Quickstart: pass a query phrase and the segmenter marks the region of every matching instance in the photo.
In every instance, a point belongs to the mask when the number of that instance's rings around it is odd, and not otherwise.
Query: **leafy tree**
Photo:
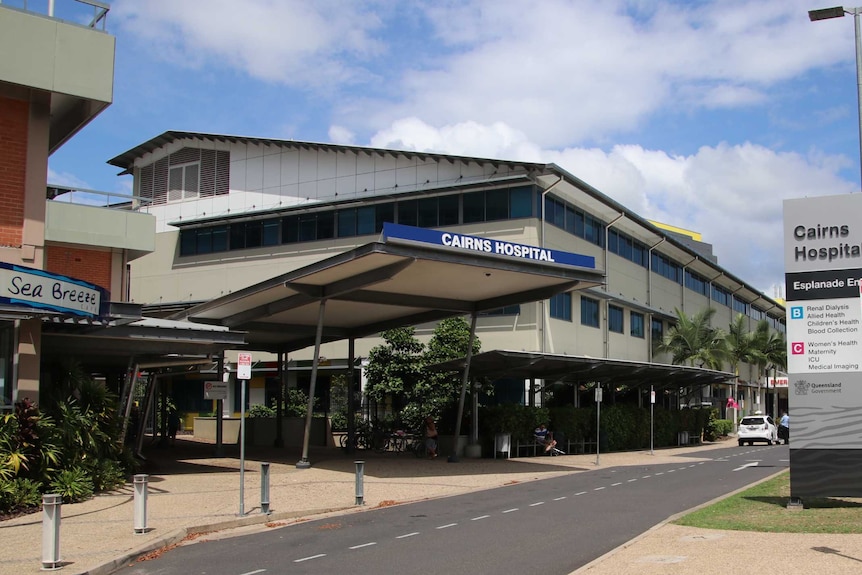
[[[417,423],[428,414],[439,420],[447,410],[453,410],[452,417],[458,416],[454,411],[459,403],[462,384],[462,374],[458,372],[439,372],[426,370],[425,376],[417,387],[417,395],[424,400],[423,411],[410,415],[417,418]],[[439,322],[430,340],[424,358],[426,366],[466,357],[470,339],[470,324],[462,317],[452,317]],[[481,342],[474,336],[472,353],[475,355],[481,351]]]
[[[391,399],[393,412],[401,412],[417,399],[416,389],[422,377],[423,357],[425,346],[415,338],[415,329],[411,327],[403,327],[385,331],[381,335],[385,343],[374,348],[369,352],[367,374],[366,396],[379,404],[385,403],[386,399]],[[411,413],[416,412],[416,406],[410,408]]]
[[[411,327],[389,330],[381,334],[385,343],[370,350],[368,361],[366,394],[368,398],[381,404],[391,400],[392,410],[403,425],[411,429],[419,429],[425,417],[429,415],[439,420],[457,407],[461,389],[461,375],[452,372],[443,373],[424,370],[426,366],[466,356],[470,332],[469,326],[463,318],[457,317],[443,320],[436,327],[427,347],[415,338],[415,330]],[[478,353],[482,347],[480,341],[474,337],[473,353]]]

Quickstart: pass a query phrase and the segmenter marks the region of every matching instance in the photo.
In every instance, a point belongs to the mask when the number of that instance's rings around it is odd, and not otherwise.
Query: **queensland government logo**
[[[811,387],[811,383],[805,380],[798,380],[794,382],[795,395],[808,395],[808,392]]]

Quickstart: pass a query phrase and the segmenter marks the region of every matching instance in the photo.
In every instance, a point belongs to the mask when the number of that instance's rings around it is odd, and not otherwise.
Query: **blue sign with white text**
[[[432,229],[421,228],[386,222],[383,227],[383,240],[392,239],[398,239],[426,243],[492,255],[508,256],[536,262],[541,262],[595,269],[595,257],[584,255],[492,239]]]

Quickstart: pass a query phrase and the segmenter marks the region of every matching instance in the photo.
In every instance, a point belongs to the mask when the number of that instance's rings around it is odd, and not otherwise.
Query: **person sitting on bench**
[[[553,437],[553,432],[549,431],[543,422],[534,431],[534,435],[537,442],[545,447],[545,452],[550,452],[557,444]]]

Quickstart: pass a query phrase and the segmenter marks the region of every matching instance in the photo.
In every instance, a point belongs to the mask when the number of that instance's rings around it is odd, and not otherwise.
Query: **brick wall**
[[[46,246],[46,271],[68,276],[95,284],[109,291],[111,287],[111,254],[107,252],[76,248],[53,246]]]
[[[0,97],[0,246],[20,247],[22,243],[22,231],[24,219],[25,179],[29,107],[29,102]]]

